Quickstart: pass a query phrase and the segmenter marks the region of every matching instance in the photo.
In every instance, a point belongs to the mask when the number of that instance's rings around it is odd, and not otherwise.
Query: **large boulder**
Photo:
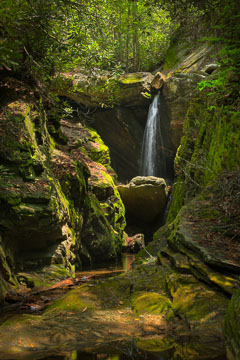
[[[134,178],[126,185],[119,185],[118,190],[126,209],[126,216],[135,222],[153,223],[159,218],[163,211],[166,205],[167,200],[168,190],[166,183],[164,179],[151,176],[141,177],[143,176],[139,176]]]

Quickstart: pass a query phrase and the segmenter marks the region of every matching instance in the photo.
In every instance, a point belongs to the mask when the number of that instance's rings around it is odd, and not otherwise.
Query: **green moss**
[[[181,39],[181,43],[178,39],[173,39],[168,49],[165,57],[164,66],[164,71],[171,70],[181,63],[190,50],[190,43],[186,42]]]
[[[239,318],[240,310],[240,289],[235,292],[235,293],[232,298],[226,312],[224,326],[224,332],[226,340],[227,354],[229,359],[237,360],[240,356],[240,316]]]
[[[168,297],[165,296],[157,293],[151,292],[135,292],[133,296],[132,303],[133,308],[136,313],[146,313],[155,314],[159,315],[169,313],[172,315],[172,306],[171,302]]]
[[[15,328],[16,326],[20,326],[24,324],[28,324],[31,325],[32,323],[36,323],[36,320],[41,320],[42,318],[41,316],[25,314],[21,314],[23,315],[16,315],[7,320],[2,324],[1,323],[1,328],[7,327],[10,328]]]
[[[238,145],[240,141],[240,112],[235,110],[234,106],[225,106],[221,104],[224,94],[215,93],[215,97],[209,97],[208,93],[199,93],[191,103],[184,123],[183,136],[181,140],[181,144],[178,150],[175,161],[175,170],[178,177],[173,187],[172,201],[170,207],[167,221],[172,222],[182,205],[189,201],[214,179],[226,170],[233,171],[238,169],[240,165],[240,149]]]
[[[85,225],[84,237],[88,238],[88,248],[91,249],[91,243],[94,245],[93,251],[97,243],[99,247],[98,253],[105,259],[116,257],[120,254],[122,243],[123,229],[125,225],[125,218],[121,216],[121,205],[117,199],[116,203],[114,208],[114,200],[111,206],[111,210],[108,214],[108,216],[105,215],[100,202],[94,194],[90,194],[89,199],[89,203],[88,207],[90,211],[87,222]],[[98,230],[98,234],[96,234],[95,228],[99,229]]]
[[[86,127],[88,131],[90,136],[87,145],[81,147],[82,150],[83,148],[83,151],[90,159],[107,167],[111,170],[111,162],[109,149],[104,143],[98,133],[94,129],[90,127]]]
[[[168,277],[167,284],[169,290],[173,299],[172,307],[175,314],[178,314],[188,319],[188,321],[200,321],[204,322],[208,319],[214,318],[217,314],[216,311],[224,313],[225,310],[228,304],[228,299],[219,294],[211,290],[191,275],[178,274],[174,273]]]
[[[161,352],[175,348],[176,344],[176,343],[173,339],[165,338],[153,338],[147,339],[141,338],[137,338],[136,343],[138,348],[144,351],[155,352]]]
[[[76,289],[66,294],[61,298],[55,301],[45,312],[45,314],[46,314],[50,313],[48,312],[57,311],[75,312],[79,313],[83,311],[84,309],[93,310],[94,308],[93,303],[91,302],[82,300],[82,289]]]
[[[120,76],[119,81],[119,82],[123,84],[127,84],[136,83],[142,80],[144,76],[142,73],[129,73],[131,74],[126,74],[122,76]]]
[[[210,220],[213,219],[217,219],[221,216],[221,212],[219,210],[207,207],[203,208],[201,208],[197,215],[200,219],[206,219]]]
[[[172,189],[172,198],[167,216],[167,223],[171,223],[176,217],[181,208],[184,204],[184,187],[185,189],[184,183],[184,179],[179,176],[176,182],[173,184]]]

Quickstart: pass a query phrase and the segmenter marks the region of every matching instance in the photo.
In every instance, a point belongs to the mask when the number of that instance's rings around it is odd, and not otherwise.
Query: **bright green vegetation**
[[[171,315],[173,315],[172,310],[172,305],[170,300],[166,296],[158,294],[159,293],[149,292],[136,292],[133,297],[133,308],[136,313],[145,313],[158,314],[158,315],[162,314],[166,314],[170,312]]]
[[[60,70],[80,67],[90,69],[94,67],[111,70],[115,72],[145,70],[162,60],[168,44],[170,35],[175,26],[170,20],[169,13],[159,4],[152,4],[145,0],[131,1],[73,1],[55,0],[50,2],[42,0],[32,1],[21,0],[16,2],[15,0],[4,0],[1,5],[0,17],[1,31],[0,35],[2,39],[0,45],[1,52],[0,63],[15,70],[23,66],[31,73],[46,74],[52,73],[56,69]],[[27,26],[28,32],[24,31]]]
[[[53,311],[63,311],[76,312],[81,313],[84,309],[88,309],[89,310],[93,309],[93,305],[89,300],[89,298],[85,300],[84,299],[84,294],[83,289],[76,289],[66,294],[58,300],[57,300],[49,307],[48,308],[45,313],[46,314]]]

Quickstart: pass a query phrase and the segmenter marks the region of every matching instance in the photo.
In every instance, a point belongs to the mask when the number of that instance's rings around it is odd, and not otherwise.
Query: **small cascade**
[[[145,176],[155,176],[160,177],[167,178],[167,171],[166,158],[164,148],[164,143],[161,128],[161,122],[160,109],[161,105],[160,100],[160,92],[154,98],[152,103],[149,109],[147,121],[144,133],[142,149],[141,158],[141,162],[140,175]]]

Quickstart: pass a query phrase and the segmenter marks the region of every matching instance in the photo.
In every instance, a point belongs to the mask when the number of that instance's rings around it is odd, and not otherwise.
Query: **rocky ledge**
[[[145,72],[133,73],[116,76],[112,76],[107,72],[102,74],[88,75],[77,71],[75,72],[59,74],[52,82],[50,90],[59,96],[65,96],[87,106],[92,107],[96,106],[101,107],[111,105],[134,106],[143,106],[150,103],[148,97],[143,95],[150,92],[150,84],[153,79],[153,74]]]

